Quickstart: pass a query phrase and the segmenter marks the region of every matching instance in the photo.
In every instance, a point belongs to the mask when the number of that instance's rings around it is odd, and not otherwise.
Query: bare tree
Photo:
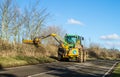
[[[12,11],[12,7],[11,9],[12,5],[11,6],[12,2],[11,0],[5,0],[1,2],[0,7],[0,26],[1,34],[1,38],[4,40],[8,40],[10,35],[9,34],[9,27],[12,20],[12,15],[13,17]]]
[[[24,22],[24,18],[22,14],[21,14],[19,9],[18,6],[14,6],[14,11],[13,9],[14,14],[13,15],[13,19],[11,24],[12,24],[10,28],[10,31],[12,38],[13,36],[14,42],[20,42],[21,30]]]
[[[20,12],[18,5],[17,6],[15,2],[13,5],[13,1],[15,0],[2,0],[1,4],[0,5],[0,37],[4,40],[8,40],[12,38],[13,41],[16,42],[20,42],[21,37],[25,38],[29,38],[29,39],[33,38],[40,33],[41,28],[44,24],[45,21],[49,14],[46,11],[46,9],[41,9],[39,5],[40,4],[39,2],[41,1],[37,0],[36,3],[31,5],[29,3],[28,9],[27,7],[23,9],[25,10],[21,12],[23,13]]]
[[[39,5],[39,3],[37,0],[36,4],[31,6],[31,8],[29,7],[30,8],[25,8],[25,14],[24,12],[25,16],[24,15],[25,19],[24,28],[23,34],[24,32],[24,38],[27,38],[32,39],[39,34],[42,26],[44,25],[45,21],[49,14],[47,12],[46,14],[46,9],[38,9]]]
[[[62,28],[58,26],[54,26],[56,25],[52,26],[48,26],[42,30],[41,35],[42,33],[42,37],[44,35],[45,36],[50,34],[53,33],[58,34],[56,35],[60,36],[60,38],[64,39],[63,38],[66,33],[66,31]],[[46,38],[44,42],[44,43],[49,44],[55,44],[53,45],[57,44],[56,40],[52,37],[48,37],[50,38]]]

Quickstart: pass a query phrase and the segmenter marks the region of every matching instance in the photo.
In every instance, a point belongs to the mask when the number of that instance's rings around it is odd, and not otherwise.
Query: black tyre
[[[63,61],[63,56],[64,52],[63,48],[58,48],[58,59],[59,61]]]
[[[62,55],[58,54],[58,60],[61,61],[62,61],[63,57],[62,59]]]
[[[77,59],[77,62],[81,63],[81,60],[79,56]]]

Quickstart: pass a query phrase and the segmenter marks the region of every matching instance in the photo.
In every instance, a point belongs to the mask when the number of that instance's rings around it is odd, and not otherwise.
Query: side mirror
[[[81,40],[84,40],[84,37],[81,37]]]

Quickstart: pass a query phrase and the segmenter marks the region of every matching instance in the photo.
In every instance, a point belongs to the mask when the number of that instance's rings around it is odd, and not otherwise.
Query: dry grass
[[[12,44],[6,41],[4,41],[0,40],[0,64],[4,67],[9,67],[22,65],[31,64],[41,63],[48,62],[56,61],[48,57],[54,55],[56,54],[56,51],[57,47],[50,45],[46,47],[46,48],[45,50],[45,46],[41,46],[38,48],[37,49],[34,45],[18,44]]]
[[[92,46],[90,48],[86,49],[88,53],[89,57],[100,59],[106,59],[111,60],[120,59],[120,51],[115,49],[110,49],[102,48],[96,45]]]
[[[0,50],[0,56],[3,57],[8,56],[12,56],[12,57],[20,55],[25,56],[32,56],[36,57],[43,56],[47,56],[56,55],[57,47],[58,46],[49,45],[45,46],[41,46],[37,48],[33,45],[30,45],[26,44],[28,45],[24,44],[11,44],[7,42],[2,41],[2,43],[0,40],[0,48],[1,52]]]

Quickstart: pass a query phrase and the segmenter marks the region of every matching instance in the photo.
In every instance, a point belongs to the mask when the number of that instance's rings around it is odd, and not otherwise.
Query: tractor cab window
[[[70,36],[72,37],[68,36],[66,38],[66,42],[70,44],[75,44],[76,42],[76,37],[74,37]]]

